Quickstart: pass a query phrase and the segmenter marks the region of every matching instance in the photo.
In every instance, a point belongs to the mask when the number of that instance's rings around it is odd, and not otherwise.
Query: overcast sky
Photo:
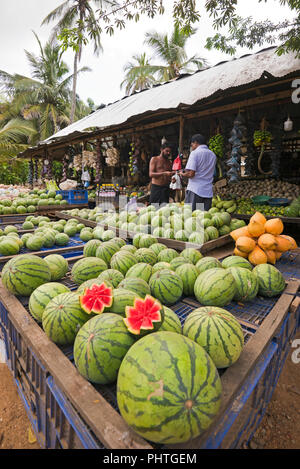
[[[117,31],[112,37],[103,33],[102,43],[104,50],[97,59],[93,54],[92,46],[85,46],[80,66],[88,66],[93,70],[79,76],[77,92],[82,100],[86,101],[89,96],[98,104],[114,102],[124,96],[124,91],[120,90],[120,84],[124,77],[123,67],[131,58],[133,54],[145,51],[150,52],[143,44],[145,31],[153,30],[163,33],[171,32],[172,28],[171,8],[173,0],[165,0],[165,4],[168,8],[165,14],[152,20],[145,16],[137,23],[129,22],[124,31]],[[63,0],[0,0],[0,69],[10,73],[16,73],[30,76],[30,69],[23,49],[38,54],[39,50],[37,42],[32,32],[35,31],[44,45],[50,34],[53,25],[41,27],[41,22],[48,13],[61,4]],[[204,12],[202,6],[202,17],[197,27],[197,33],[187,42],[187,51],[190,56],[196,54],[206,58],[211,66],[223,60],[228,60],[232,57],[216,51],[207,51],[204,47],[206,37],[213,35],[215,32],[211,26],[212,22]],[[268,19],[276,21],[292,16],[288,8],[279,5],[279,0],[270,0],[266,3],[260,3],[256,0],[240,0],[239,13],[244,16],[250,16],[258,20]],[[69,65],[72,71],[73,55],[70,50],[64,55],[64,59]],[[244,49],[238,49],[237,57],[250,51]],[[198,5],[203,5],[204,1],[197,0]],[[253,52],[262,48],[258,47]]]

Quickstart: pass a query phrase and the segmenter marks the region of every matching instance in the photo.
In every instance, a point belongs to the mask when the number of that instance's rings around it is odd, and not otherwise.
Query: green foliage
[[[27,182],[29,169],[29,163],[26,161],[17,160],[19,161],[7,162],[0,162],[0,184],[11,184],[15,185],[24,184]]]

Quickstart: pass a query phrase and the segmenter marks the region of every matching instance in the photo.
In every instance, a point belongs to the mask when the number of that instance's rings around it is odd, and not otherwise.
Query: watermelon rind
[[[222,307],[228,305],[233,299],[236,292],[236,284],[233,276],[227,269],[219,268],[214,268],[203,272],[196,279],[194,286],[194,294],[198,301],[204,306],[217,306]]]
[[[70,289],[66,286],[60,283],[56,282],[50,282],[41,285],[34,290],[30,296],[28,306],[31,314],[38,322],[42,322],[43,313],[48,303],[55,297],[62,293],[70,292]]]

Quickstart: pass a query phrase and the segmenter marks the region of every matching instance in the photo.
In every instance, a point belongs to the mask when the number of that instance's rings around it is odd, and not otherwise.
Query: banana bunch
[[[210,150],[213,151],[218,158],[222,158],[224,154],[224,136],[220,134],[216,134],[215,136],[211,137],[209,141],[209,145],[208,145]]]
[[[257,147],[270,143],[272,139],[272,135],[269,131],[263,130],[258,130],[254,132],[253,139],[254,146]]]
[[[129,166],[128,164],[130,175],[132,176],[136,175],[138,171],[137,163],[136,158],[134,155],[135,149],[135,144],[133,143],[130,144],[131,150],[129,153]]]
[[[221,211],[219,212],[225,212],[225,211],[230,214],[235,213],[236,209],[237,209],[237,205],[235,200],[222,200],[218,195],[212,199],[212,207],[215,207]]]

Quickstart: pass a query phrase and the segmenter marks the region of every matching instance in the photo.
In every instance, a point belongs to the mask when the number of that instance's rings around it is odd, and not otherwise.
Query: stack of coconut
[[[214,191],[215,195],[219,195],[223,197],[234,195],[238,197],[250,198],[259,195],[264,195],[275,198],[280,197],[284,197],[290,199],[294,199],[300,195],[300,186],[296,184],[288,183],[290,182],[279,181],[272,179],[265,179],[261,180],[240,180],[238,184],[232,184],[225,187],[219,189],[215,188]]]
[[[280,218],[275,218],[267,220],[261,212],[256,212],[251,218],[248,225],[235,230],[230,233],[235,242],[234,254],[241,257],[246,258],[254,265],[269,263],[274,265],[284,252],[296,249],[297,247],[296,241],[290,236],[282,234],[284,230],[284,226]]]

